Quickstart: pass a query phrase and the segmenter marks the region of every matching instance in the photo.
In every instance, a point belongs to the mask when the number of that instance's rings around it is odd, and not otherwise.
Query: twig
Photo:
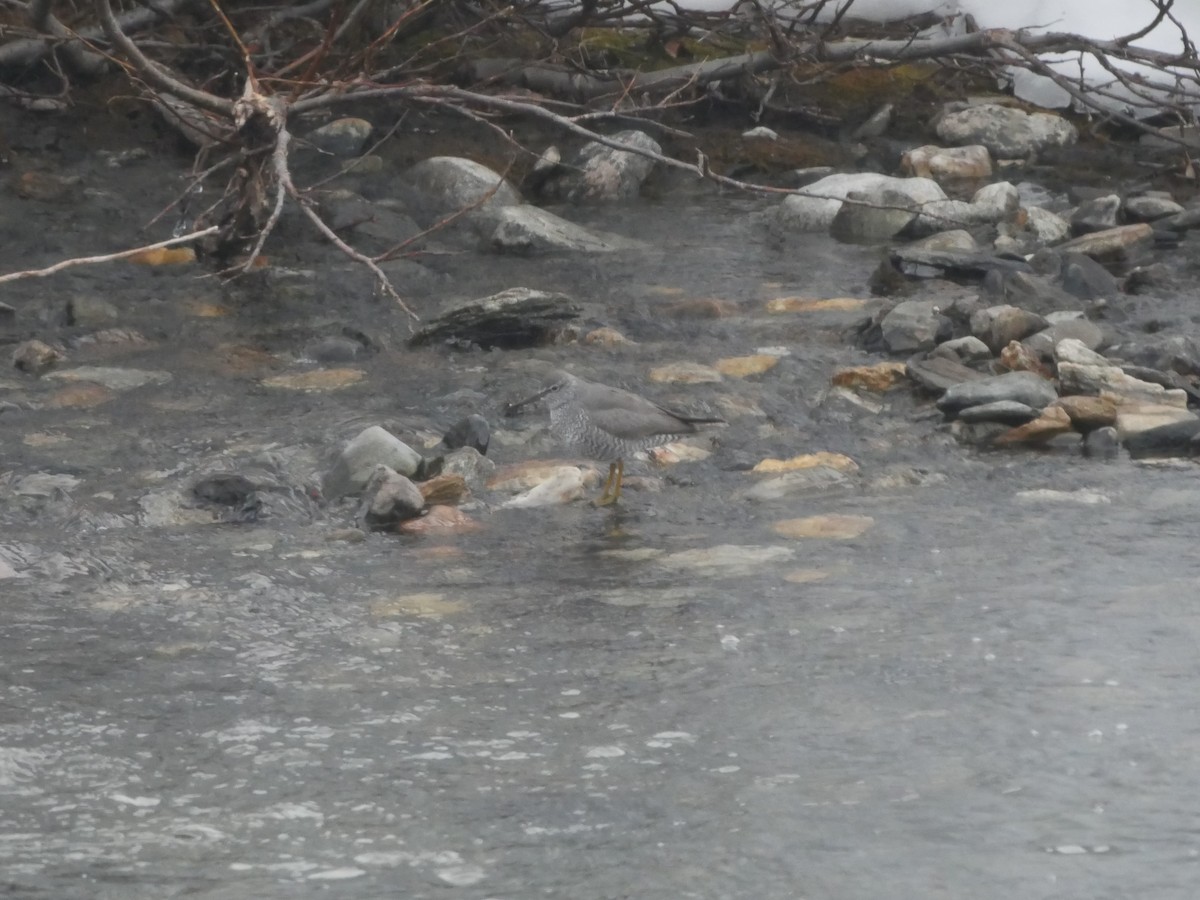
[[[220,227],[211,226],[206,229],[141,247],[110,254],[68,259],[42,269],[18,271],[0,276],[0,283],[35,277],[45,277],[71,267],[115,261],[131,257],[145,252],[169,247],[191,242],[216,233]]]

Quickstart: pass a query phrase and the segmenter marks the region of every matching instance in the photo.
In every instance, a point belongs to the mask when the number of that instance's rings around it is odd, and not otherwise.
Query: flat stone
[[[1098,395],[1108,393],[1124,399],[1186,408],[1187,393],[1179,389],[1171,389],[1130,376],[1116,366],[1106,365],[1089,365],[1066,362],[1059,362],[1058,373],[1064,394]]]
[[[74,368],[49,372],[43,376],[48,379],[59,379],[70,382],[86,381],[102,385],[114,391],[130,390],[148,385],[162,385],[171,381],[173,376],[168,372],[160,371],[88,366],[81,366]]]
[[[656,367],[650,371],[649,376],[650,381],[662,383],[671,383],[690,384],[719,382],[723,380],[722,373],[715,368],[692,362],[679,362]]]
[[[425,515],[401,522],[397,530],[402,533],[414,535],[468,533],[483,530],[483,525],[464,512],[453,506],[436,505],[428,508]]]
[[[339,390],[355,385],[365,379],[365,371],[351,368],[329,368],[297,373],[274,376],[263,379],[262,385],[266,387],[311,392],[325,392]]]
[[[1052,384],[1039,376],[1028,372],[1009,372],[953,385],[937,402],[938,408],[948,415],[954,415],[967,407],[1002,401],[1015,401],[1039,410],[1045,407],[1057,398],[1057,392]]]
[[[1071,421],[1065,410],[1057,407],[1047,407],[1039,417],[996,437],[993,442],[996,445],[1027,444],[1035,445],[1045,443],[1058,436],[1072,431]]]
[[[849,485],[850,481],[847,475],[829,466],[822,465],[789,472],[765,479],[742,493],[744,499],[760,502],[766,502],[779,499],[800,493],[814,493]]]
[[[1146,403],[1119,408],[1116,423],[1118,438],[1134,456],[1148,456],[1152,455],[1179,456],[1190,454],[1190,442],[1200,430],[1200,419],[1186,409]]]
[[[500,252],[522,255],[556,252],[607,253],[638,247],[638,242],[613,234],[597,232],[571,222],[543,208],[529,205],[503,207],[495,212],[496,227],[490,236],[490,247]]]
[[[982,380],[989,377],[955,360],[942,356],[931,356],[924,359],[912,359],[905,365],[908,378],[933,393],[943,393],[953,386],[973,381]]]
[[[516,493],[529,490],[551,480],[568,481],[581,471],[579,466],[569,465],[557,460],[540,461],[533,460],[502,467],[487,482],[488,489],[505,492]],[[584,486],[591,486],[599,480],[595,471],[589,468],[584,470]]]
[[[868,516],[844,515],[820,515],[801,518],[784,520],[773,523],[772,529],[775,533],[785,537],[797,539],[811,538],[850,539],[860,536],[873,526],[875,520]]]
[[[686,571],[701,575],[706,574],[722,577],[736,577],[760,572],[764,566],[788,561],[794,557],[795,551],[789,548],[780,546],[760,546],[719,545],[681,551],[657,558],[656,564],[677,571]]]
[[[774,474],[821,467],[826,467],[840,472],[853,473],[859,470],[858,464],[851,458],[842,454],[825,451],[804,454],[785,459],[766,458],[757,463],[751,471],[756,474]]]
[[[977,242],[970,232],[964,229],[954,229],[946,231],[941,231],[916,240],[906,246],[919,251],[937,252],[942,251],[955,251],[978,252],[980,248]]]
[[[779,356],[767,354],[756,354],[748,356],[723,358],[716,362],[715,367],[720,374],[731,377],[744,378],[760,375],[774,368],[779,363]]]
[[[1148,243],[1153,239],[1153,227],[1145,223],[1137,223],[1118,227],[1083,235],[1059,245],[1055,249],[1061,252],[1073,252],[1083,254],[1094,259],[1111,259],[1138,245]]]
[[[864,309],[869,301],[858,298],[824,298],[783,297],[769,300],[766,305],[767,311],[771,313],[798,312],[854,312]]]
[[[1150,222],[1176,215],[1184,212],[1184,207],[1172,199],[1152,196],[1138,196],[1126,198],[1123,205],[1124,213],[1129,220],[1140,222]]]
[[[573,466],[559,466],[554,468],[549,477],[520,494],[505,502],[502,508],[533,508],[565,504],[581,498],[585,495],[587,483],[594,474]]]
[[[1015,401],[1003,400],[969,407],[959,412],[959,418],[966,423],[989,422],[994,422],[1011,426],[1018,426],[1037,419],[1039,415],[1039,411],[1027,405]]]

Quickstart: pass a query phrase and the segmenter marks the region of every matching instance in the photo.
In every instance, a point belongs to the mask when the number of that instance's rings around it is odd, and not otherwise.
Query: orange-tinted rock
[[[878,392],[882,392],[892,389],[906,379],[906,364],[898,361],[886,361],[873,365],[842,368],[835,372],[832,378],[832,384],[836,386]]]
[[[482,530],[481,524],[455,507],[442,505],[430,506],[426,515],[413,519],[406,520],[399,525],[397,530],[406,534],[467,533]]]
[[[1044,443],[1058,436],[1073,431],[1072,422],[1066,410],[1058,406],[1052,406],[1046,408],[1038,418],[1023,425],[1013,428],[997,437],[992,443],[998,445],[1027,444],[1034,445]]]
[[[468,497],[470,493],[464,476],[456,474],[442,474],[417,485],[426,503],[430,505],[456,505]]]
[[[1053,373],[1041,360],[1038,354],[1025,345],[1013,339],[1001,351],[999,357],[1000,366],[1011,371],[1029,371],[1048,379],[1053,378]]]
[[[1117,404],[1112,396],[1094,396],[1075,395],[1059,398],[1050,406],[1064,408],[1076,429],[1086,432],[1102,427],[1115,424],[1117,417]]]
[[[826,299],[795,297],[775,298],[767,302],[767,311],[772,313],[795,312],[848,311],[860,310],[867,305],[868,300],[853,298],[830,298]]]

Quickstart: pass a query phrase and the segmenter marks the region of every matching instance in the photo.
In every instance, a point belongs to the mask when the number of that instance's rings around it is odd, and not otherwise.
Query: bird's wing
[[[637,440],[656,434],[688,434],[697,431],[691,419],[679,415],[635,394],[603,385],[595,385],[586,402],[588,416],[597,427],[623,440]]]

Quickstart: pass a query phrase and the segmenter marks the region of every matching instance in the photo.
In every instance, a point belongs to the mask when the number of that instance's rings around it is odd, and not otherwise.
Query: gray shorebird
[[[634,453],[664,444],[677,436],[696,433],[701,424],[724,424],[722,419],[689,416],[666,409],[634,393],[582,379],[563,371],[554,371],[547,386],[532,396],[507,407],[506,413],[510,415],[543,398],[549,407],[551,432],[557,439],[591,458],[611,463],[602,493],[594,504],[603,506],[617,502],[620,496],[624,469],[624,458]]]

